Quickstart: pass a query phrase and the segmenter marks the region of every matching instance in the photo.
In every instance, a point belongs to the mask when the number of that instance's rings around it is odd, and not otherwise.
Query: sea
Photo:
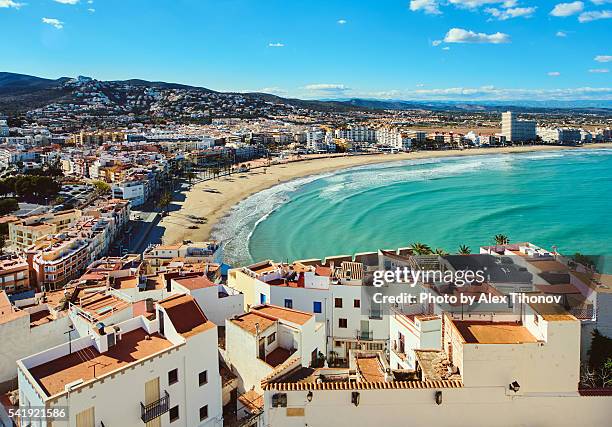
[[[569,255],[578,253],[608,261],[612,252],[612,149],[579,149],[575,150],[452,157],[397,161],[339,170],[335,172],[305,177],[281,184],[252,195],[238,204],[217,225],[211,235],[225,243],[225,256],[228,264],[241,265],[267,259],[287,261],[402,247],[418,242],[452,253],[457,252],[460,245],[466,245],[475,253],[480,246],[493,244],[495,235],[504,234],[513,242],[528,242]],[[612,265],[603,265],[604,271],[612,270]]]

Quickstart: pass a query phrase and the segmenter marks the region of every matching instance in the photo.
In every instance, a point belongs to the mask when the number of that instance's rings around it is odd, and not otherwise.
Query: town
[[[612,142],[610,116],[544,115],[533,113],[392,111],[345,108],[323,112],[309,102],[300,107],[279,101],[251,102],[248,96],[112,82],[81,77],[60,82],[79,102],[60,102],[0,118],[0,403],[0,425],[81,426],[145,425],[258,426],[326,425],[335,415],[339,425],[402,424],[407,406],[416,425],[453,422],[457,409],[469,403],[471,410],[462,412],[465,425],[606,425],[611,415],[612,275],[597,271],[588,256],[568,256],[527,242],[511,243],[506,236],[497,236],[474,251],[462,246],[455,254],[430,250],[423,245],[315,259],[237,263],[225,256],[225,241],[189,238],[209,221],[204,215],[186,214],[174,204],[198,184],[245,176],[254,169],[266,176],[272,168],[338,158],[395,158],[404,154],[471,151],[518,147],[573,150]],[[187,237],[170,242],[161,225],[171,220]],[[53,415],[34,417],[37,409]]]

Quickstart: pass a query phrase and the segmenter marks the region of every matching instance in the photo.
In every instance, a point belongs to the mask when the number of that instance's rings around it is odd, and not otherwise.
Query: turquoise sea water
[[[577,251],[591,255],[612,254],[612,150],[585,150],[496,155],[403,161],[347,169],[332,173],[295,180],[258,193],[238,204],[213,232],[213,236],[226,241],[226,255],[232,262],[241,263],[266,259],[291,260],[407,246],[414,242],[423,242],[454,253],[462,243],[477,251],[480,245],[491,244],[493,235],[501,233],[508,235],[511,242],[528,241],[549,248],[556,245],[561,253],[572,254]]]

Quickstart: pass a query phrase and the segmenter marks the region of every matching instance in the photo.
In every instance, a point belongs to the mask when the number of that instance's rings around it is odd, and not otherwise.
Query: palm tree
[[[420,242],[416,242],[410,245],[410,247],[413,252],[418,255],[428,255],[432,253],[432,251],[431,247],[426,244]]]
[[[445,256],[449,254],[444,250],[445,249],[440,248],[436,248],[434,252],[434,254],[441,256]]]
[[[167,206],[171,204],[173,199],[171,193],[167,192],[166,192],[161,195],[161,196],[159,200],[159,205],[161,209],[163,209],[167,208]]]
[[[502,234],[499,234],[494,236],[495,243],[498,245],[506,245],[509,243],[509,239],[506,235]]]
[[[471,250],[468,246],[464,245],[460,245],[458,253],[462,255],[467,255],[471,254]]]

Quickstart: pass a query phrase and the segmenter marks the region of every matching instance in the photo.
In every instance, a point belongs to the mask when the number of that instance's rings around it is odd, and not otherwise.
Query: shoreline
[[[237,173],[216,179],[200,182],[180,194],[183,200],[173,201],[169,214],[160,221],[158,226],[163,228],[162,244],[175,244],[184,240],[201,241],[209,240],[213,229],[238,202],[254,194],[266,189],[295,179],[358,166],[398,161],[450,157],[524,153],[532,152],[612,148],[612,143],[601,143],[578,147],[552,146],[530,146],[468,149],[464,150],[424,151],[393,154],[380,154],[306,158],[297,161],[255,168],[247,172]],[[205,224],[197,224],[198,229],[188,229],[195,224],[188,216],[193,215],[205,218]]]

